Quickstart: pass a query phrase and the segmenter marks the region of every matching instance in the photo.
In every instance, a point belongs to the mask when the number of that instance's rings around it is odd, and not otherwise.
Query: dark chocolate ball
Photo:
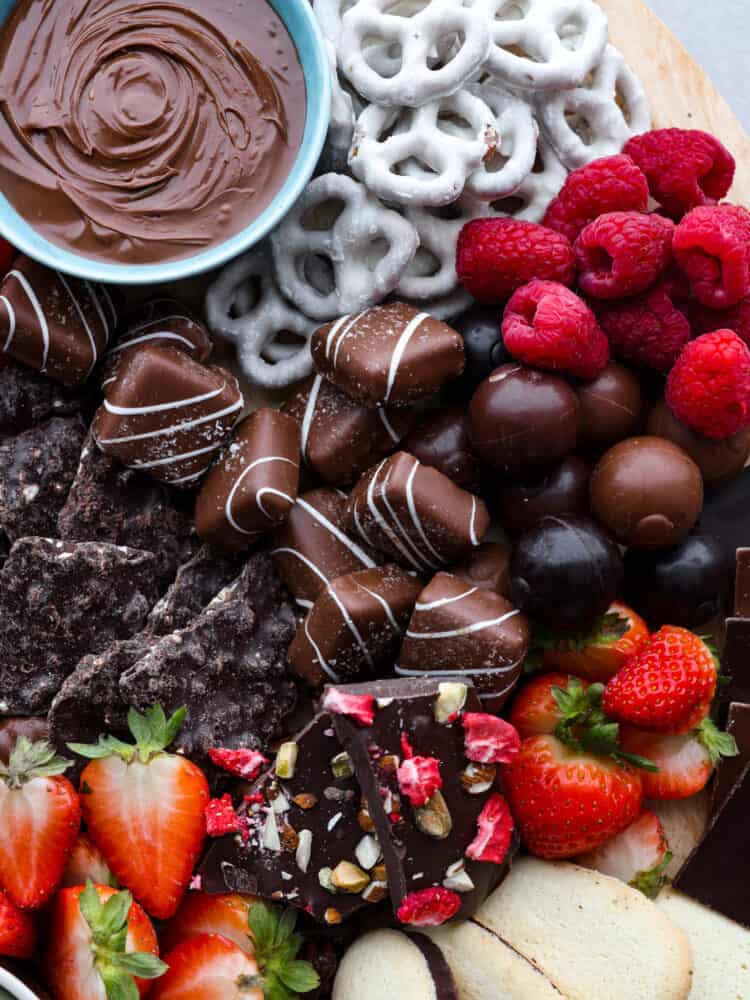
[[[706,485],[712,485],[726,481],[738,475],[744,467],[750,453],[750,427],[724,440],[713,440],[698,434],[677,419],[664,401],[660,401],[653,408],[648,418],[647,429],[648,434],[668,439],[683,449],[699,467]]]
[[[618,362],[612,360],[595,380],[580,385],[577,390],[581,411],[580,444],[594,448],[608,447],[628,437],[638,430],[643,415],[644,405],[639,381],[635,374]]]
[[[625,597],[628,603],[655,627],[671,624],[693,629],[707,622],[721,611],[723,601],[731,587],[731,565],[724,548],[719,541],[706,534],[692,533],[675,547],[659,551],[646,551],[629,549],[625,557]]]
[[[498,469],[519,472],[541,467],[549,467],[559,462],[574,450],[578,439],[580,403],[573,389],[561,378],[513,363],[499,367],[480,385],[472,398],[469,409],[469,430],[473,449],[482,461]]]
[[[533,527],[546,515],[586,515],[588,511],[588,495],[591,466],[579,456],[571,455],[548,473],[540,478],[530,481],[510,481],[500,486],[497,499],[497,512],[503,526],[511,536],[516,536]]]
[[[490,375],[493,370],[511,359],[504,345],[501,331],[502,315],[502,307],[474,306],[455,319],[451,324],[461,335],[464,342],[465,366],[462,375],[450,385],[450,394],[457,400],[468,402],[479,384]]]
[[[452,406],[427,415],[423,421],[400,443],[400,449],[413,455],[423,464],[436,468],[463,488],[477,493],[481,484],[481,465],[471,449],[468,431],[468,415],[463,407]]]
[[[619,548],[597,524],[588,518],[547,516],[518,539],[511,559],[511,591],[514,602],[532,618],[551,628],[564,629],[579,627],[603,615],[613,600],[620,596],[623,582],[623,563]]]
[[[606,452],[594,469],[590,484],[590,502],[592,514],[619,542],[630,547],[645,549],[659,549],[674,546],[688,534],[698,519],[703,505],[703,482],[699,469],[686,452],[668,440],[653,436],[643,436],[622,441]]]

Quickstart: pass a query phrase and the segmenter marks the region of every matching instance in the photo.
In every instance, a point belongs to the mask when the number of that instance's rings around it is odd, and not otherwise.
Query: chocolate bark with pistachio
[[[240,812],[246,833],[221,836],[210,848],[201,868],[202,888],[209,893],[239,892],[286,903],[305,910],[322,923],[333,925],[387,897],[379,849],[368,814],[362,810],[361,791],[335,733],[331,717],[325,712],[317,714],[292,742],[281,745],[275,765],[258,779]]]
[[[475,689],[465,678],[418,679],[380,681],[326,688],[323,705],[335,706],[337,692],[350,696],[371,696],[376,700],[373,725],[363,725],[347,714],[334,713],[334,727],[344,749],[349,753],[382,848],[393,908],[396,913],[410,894],[441,887],[458,894],[461,904],[456,916],[461,920],[470,917],[506,874],[519,840],[514,832],[503,865],[471,860],[465,854],[477,836],[479,816],[494,788],[496,765],[474,763],[466,757],[462,713],[483,711]],[[400,785],[398,771],[407,754],[438,760],[442,785],[423,806],[413,806]]]

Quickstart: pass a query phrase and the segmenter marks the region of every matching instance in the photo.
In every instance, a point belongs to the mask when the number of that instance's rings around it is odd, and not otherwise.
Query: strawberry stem
[[[7,765],[0,761],[0,779],[13,789],[19,788],[24,784],[37,778],[52,777],[59,776],[72,766],[72,762],[58,755],[55,749],[49,741],[43,740],[32,742],[25,736],[20,736],[12,750]]]
[[[319,976],[311,964],[296,958],[302,943],[301,935],[294,933],[297,917],[296,913],[290,909],[278,911],[262,903],[253,903],[248,912],[248,923],[254,946],[255,957],[261,971],[262,981],[255,986],[262,985],[267,1000],[291,1000],[300,994],[316,989],[320,984]]]
[[[157,703],[142,714],[132,707],[128,714],[128,725],[136,744],[130,744],[109,735],[100,735],[97,744],[68,743],[68,747],[75,753],[88,759],[101,759],[118,756],[129,763],[136,759],[146,764],[154,757],[164,752],[177,736],[187,713],[186,707],[179,708],[168,720],[161,705]]]

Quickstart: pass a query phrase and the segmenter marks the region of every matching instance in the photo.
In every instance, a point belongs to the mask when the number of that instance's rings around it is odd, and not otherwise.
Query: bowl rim
[[[0,234],[20,252],[47,266],[82,279],[122,285],[149,285],[189,279],[222,266],[234,258],[258,245],[287,215],[304,191],[319,161],[327,135],[331,112],[332,84],[324,37],[309,0],[267,0],[288,31],[297,49],[307,89],[307,103],[304,133],[298,154],[284,183],[265,210],[245,228],[225,241],[191,256],[161,263],[145,264],[112,263],[87,257],[61,247],[43,236],[0,194],[0,205],[5,213],[0,218]],[[304,45],[305,55],[299,50]]]
[[[0,987],[8,991],[11,995],[18,1000],[39,1000],[38,995],[34,992],[8,969],[0,964]]]

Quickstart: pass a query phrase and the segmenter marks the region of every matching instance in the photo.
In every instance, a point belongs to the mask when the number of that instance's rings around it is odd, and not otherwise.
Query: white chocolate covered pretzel
[[[205,306],[208,325],[213,333],[235,344],[240,368],[251,383],[273,388],[290,385],[309,375],[312,370],[309,340],[317,325],[284,300],[273,279],[270,247],[264,246],[240,257],[226,266],[206,294]],[[279,337],[292,334],[300,343],[288,343]]]
[[[488,106],[477,96],[464,90],[414,109],[383,108],[373,104],[366,108],[357,121],[349,162],[352,172],[385,201],[407,205],[446,205],[456,200],[473,174],[480,170],[483,161],[494,153],[498,140],[495,116]]]
[[[486,68],[490,73],[513,87],[534,90],[578,87],[602,57],[607,41],[607,18],[602,9],[592,0],[465,0],[466,5],[473,13],[482,15],[493,38]]]
[[[369,101],[387,107],[416,107],[457,92],[486,61],[491,45],[489,20],[480,12],[473,12],[454,0],[428,0],[418,3],[408,0],[359,0],[343,12],[338,47],[340,68],[359,92]],[[336,17],[330,5],[327,12],[332,22]],[[388,55],[384,66],[383,51]]]
[[[538,128],[531,106],[521,98],[512,93],[493,80],[468,85],[468,92],[482,100],[494,114],[499,135],[499,141],[494,151],[467,180],[466,192],[478,198],[487,201],[503,198],[513,193],[522,184],[533,168],[537,152]]]
[[[651,124],[648,101],[641,83],[614,46],[608,45],[602,58],[587,81],[578,88],[538,98],[537,103],[538,114],[564,166],[571,170],[578,168],[598,158],[619,153],[627,141],[634,135],[648,130]]]
[[[382,301],[396,286],[417,250],[418,237],[414,226],[396,212],[387,208],[361,184],[346,176],[330,173],[316,178],[309,184],[303,195],[272,236],[273,253],[279,285],[286,296],[307,315],[320,320],[329,320],[348,313],[356,313]]]

